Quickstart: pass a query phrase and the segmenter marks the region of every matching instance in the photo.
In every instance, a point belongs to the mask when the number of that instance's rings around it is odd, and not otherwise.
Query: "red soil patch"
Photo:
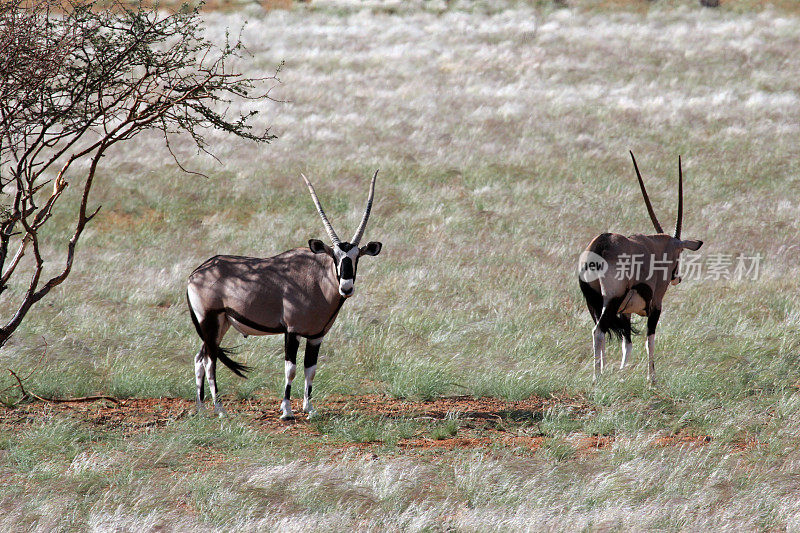
[[[518,420],[533,417],[552,405],[565,402],[552,399],[534,398],[518,401],[506,401],[495,398],[475,398],[468,396],[450,397],[418,402],[395,399],[378,395],[355,397],[330,397],[325,400],[325,410],[351,410],[359,414],[369,415],[429,417],[435,419],[442,419],[451,414],[461,419],[476,420],[502,420],[507,419]],[[575,402],[576,408],[587,411],[592,410],[588,405]]]
[[[316,403],[322,419],[329,419],[354,414],[366,417],[408,419],[433,421],[454,418],[459,421],[458,433],[451,437],[436,439],[426,435],[416,435],[398,442],[399,448],[410,449],[440,448],[444,449],[486,447],[496,444],[533,449],[540,447],[542,437],[536,434],[535,425],[546,409],[557,403],[572,405],[577,413],[585,414],[592,411],[592,407],[573,399],[566,400],[535,398],[519,401],[506,401],[493,398],[451,397],[419,402],[401,400],[379,395],[361,396],[330,396]],[[116,404],[110,401],[49,403],[41,402],[23,404],[13,408],[0,408],[0,429],[13,431],[29,425],[45,423],[52,418],[63,418],[129,434],[156,430],[193,414],[195,407],[192,401],[175,398],[128,399]],[[302,413],[299,399],[292,403],[298,419],[284,422],[279,419],[279,399],[267,397],[235,401],[227,400],[224,404],[229,414],[249,419],[250,424],[257,429],[276,434],[319,434],[316,426]],[[534,429],[534,436],[522,434],[519,428]],[[369,447],[382,444],[377,442],[345,446]],[[198,461],[203,462],[204,458],[198,456]]]
[[[690,435],[681,434],[677,435],[671,435],[660,437],[654,441],[657,446],[667,446],[684,445],[699,446],[707,444],[712,441],[712,437],[705,435]]]
[[[579,439],[576,444],[577,453],[587,453],[599,450],[607,447],[614,443],[615,438],[612,436],[603,436],[598,435],[594,436],[587,436]]]
[[[425,401],[406,401],[379,395],[360,396],[329,396],[316,402],[322,422],[352,415],[385,419],[432,421],[451,419],[459,420],[456,435],[436,439],[426,430],[421,430],[412,436],[396,443],[399,448],[408,450],[472,448],[487,448],[496,445],[535,450],[540,447],[544,438],[538,431],[537,424],[547,409],[557,404],[572,407],[576,417],[590,416],[594,408],[577,398],[532,398],[520,401],[506,401],[494,398],[451,397]],[[193,401],[175,398],[128,399],[116,404],[109,401],[49,403],[39,402],[24,404],[11,408],[0,408],[0,431],[12,432],[29,426],[43,424],[55,418],[65,418],[104,429],[130,434],[157,430],[193,414],[195,407]],[[293,402],[293,408],[298,417],[293,421],[280,421],[279,416],[279,400],[270,396],[245,400],[226,400],[224,404],[230,415],[243,418],[255,429],[274,434],[320,436],[320,427],[301,413],[300,399]],[[614,444],[614,436],[586,436],[574,436],[571,441],[579,454],[593,453]],[[653,442],[657,446],[702,446],[712,441],[711,436],[679,434],[659,437]],[[379,442],[330,444],[333,447],[370,449],[383,443]],[[744,451],[764,444],[755,439],[732,444],[734,448]],[[197,463],[212,465],[217,460],[213,454],[206,456],[198,449]]]
[[[678,445],[701,446],[711,443],[714,439],[709,435],[697,435],[680,434],[661,437],[655,440],[655,444],[659,446],[674,446]],[[753,438],[748,438],[731,442],[729,446],[738,451],[748,451],[767,444]]]
[[[733,446],[740,451],[745,451],[753,449],[764,446],[768,443],[762,442],[756,439],[752,438],[744,440],[733,443]]]
[[[454,437],[443,439],[403,439],[398,444],[399,447],[408,449],[415,448],[440,448],[449,449],[458,448],[483,447],[488,446],[492,443],[492,439],[488,437],[478,438]]]

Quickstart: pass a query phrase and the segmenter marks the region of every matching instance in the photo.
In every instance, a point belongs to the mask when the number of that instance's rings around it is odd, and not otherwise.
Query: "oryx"
[[[669,286],[680,283],[679,260],[681,252],[685,249],[696,251],[702,246],[702,240],[681,240],[683,205],[682,166],[679,156],[678,210],[674,236],[665,234],[653,210],[634,156],[630,152],[646,207],[657,233],[653,235],[636,234],[628,236],[612,233],[603,233],[593,239],[581,256],[579,283],[590,313],[596,325],[593,330],[594,366],[594,380],[596,381],[604,366],[606,333],[611,332],[624,340],[622,359],[620,368],[624,368],[632,349],[631,336],[632,330],[630,317],[632,313],[647,317],[648,379],[652,385],[656,380],[654,366],[654,336],[661,311],[663,298]]]
[[[239,376],[250,368],[232,360],[220,344],[230,325],[244,336],[256,335],[285,334],[285,381],[284,396],[280,405],[281,419],[293,419],[290,398],[291,384],[296,372],[296,357],[301,337],[307,339],[304,363],[305,383],[303,411],[312,413],[311,395],[320,345],[333,324],[345,300],[353,295],[358,262],[362,255],[376,256],[381,252],[381,242],[371,242],[359,248],[359,243],[364,233],[373,202],[377,170],[371,180],[366,209],[351,242],[341,241],[328,220],[311,183],[302,175],[332,244],[328,246],[318,239],[308,240],[308,247],[296,248],[269,258],[260,258],[218,255],[201,264],[189,277],[187,296],[192,320],[203,343],[195,358],[196,398],[198,411],[204,410],[204,376],[208,381],[216,413],[224,413],[219,397],[216,382],[216,364],[217,358]]]

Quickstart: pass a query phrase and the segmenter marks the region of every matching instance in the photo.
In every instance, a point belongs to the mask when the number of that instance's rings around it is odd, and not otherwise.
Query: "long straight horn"
[[[634,166],[637,176],[647,209],[652,222],[653,222],[655,228],[658,233],[663,233],[663,229],[658,221],[651,204],[642,178],[640,173],[634,156],[631,150],[630,152]]]
[[[303,179],[308,188],[326,230],[333,244],[337,245],[341,242],[328,219],[321,205],[313,186],[304,174],[300,173]]]
[[[679,154],[679,193],[678,210],[675,231],[675,238],[679,239],[680,238],[682,222],[683,210],[683,201],[682,178],[682,170],[681,157]]]
[[[371,210],[374,196],[375,181],[379,171],[377,169],[371,181],[369,195],[365,211],[359,226],[350,242],[355,246],[358,245],[364,233]]]

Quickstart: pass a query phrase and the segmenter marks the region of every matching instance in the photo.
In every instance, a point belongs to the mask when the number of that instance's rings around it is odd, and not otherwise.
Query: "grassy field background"
[[[255,427],[252,414],[236,413],[224,421],[183,417],[135,432],[107,429],[46,406],[26,418],[7,408],[0,443],[2,529],[205,529],[227,530],[486,529],[797,529],[800,420],[800,200],[800,22],[792,3],[728,2],[715,11],[687,2],[584,2],[562,10],[549,3],[472,4],[319,2],[266,12],[255,6],[204,15],[212,39],[246,23],[242,37],[253,55],[239,67],[267,74],[285,60],[276,98],[262,118],[279,139],[262,148],[219,135],[212,145],[222,164],[197,156],[186,143],[180,151],[185,163],[211,178],[181,174],[156,137],[136,139],[105,157],[94,199],[104,207],[81,243],[75,269],[67,282],[39,305],[0,356],[0,365],[23,372],[48,353],[26,386],[41,395],[60,397],[100,393],[122,398],[193,398],[192,358],[199,344],[185,306],[185,280],[193,268],[216,253],[268,256],[325,235],[299,174],[310,176],[336,229],[349,237],[360,219],[370,174],[380,167],[375,205],[365,239],[383,241],[381,256],[362,259],[355,291],[323,345],[314,389],[321,418],[304,433]],[[688,280],[668,292],[656,342],[657,388],[646,387],[643,336],[634,341],[634,368],[618,371],[619,345],[610,348],[614,366],[596,387],[591,382],[591,323],[574,274],[579,253],[599,231],[650,232],[627,150],[636,152],[658,215],[666,228],[675,221],[677,156],[683,155],[685,180],[684,236],[704,240],[703,254],[762,254],[759,280]],[[446,439],[466,432],[465,412],[438,418],[361,411],[359,396],[416,402],[456,395],[515,401],[538,397],[552,400],[547,407],[514,420],[499,410],[497,424],[540,440],[532,447],[493,441],[485,446],[407,449],[404,438]],[[230,334],[223,345],[239,347],[239,358],[255,368],[246,382],[221,369],[220,386],[227,403],[240,406],[252,401],[276,411],[283,377],[281,337],[243,338]],[[610,444],[587,454],[578,443],[588,437],[611,437]],[[351,398],[345,408],[325,411],[339,397]],[[71,219],[67,206],[55,215],[55,224]],[[52,247],[65,240],[54,232]]]

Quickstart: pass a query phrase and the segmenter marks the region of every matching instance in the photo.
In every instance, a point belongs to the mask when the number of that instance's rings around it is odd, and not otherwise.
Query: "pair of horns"
[[[310,181],[301,173],[303,179],[308,188],[318,212],[322,220],[324,226],[332,242],[337,246],[341,241],[334,230],[325,213],[318,198],[314,188]],[[371,181],[369,194],[365,211],[359,226],[350,242],[355,246],[358,245],[364,233],[371,210],[374,196],[375,181],[379,171],[377,169]]]
[[[656,216],[648,196],[646,189],[633,153],[630,150],[630,153],[647,209],[655,228],[658,233],[664,233],[664,232]],[[683,201],[682,170],[681,157],[679,154],[679,190],[678,209],[675,230],[675,238],[680,238],[683,212]]]

